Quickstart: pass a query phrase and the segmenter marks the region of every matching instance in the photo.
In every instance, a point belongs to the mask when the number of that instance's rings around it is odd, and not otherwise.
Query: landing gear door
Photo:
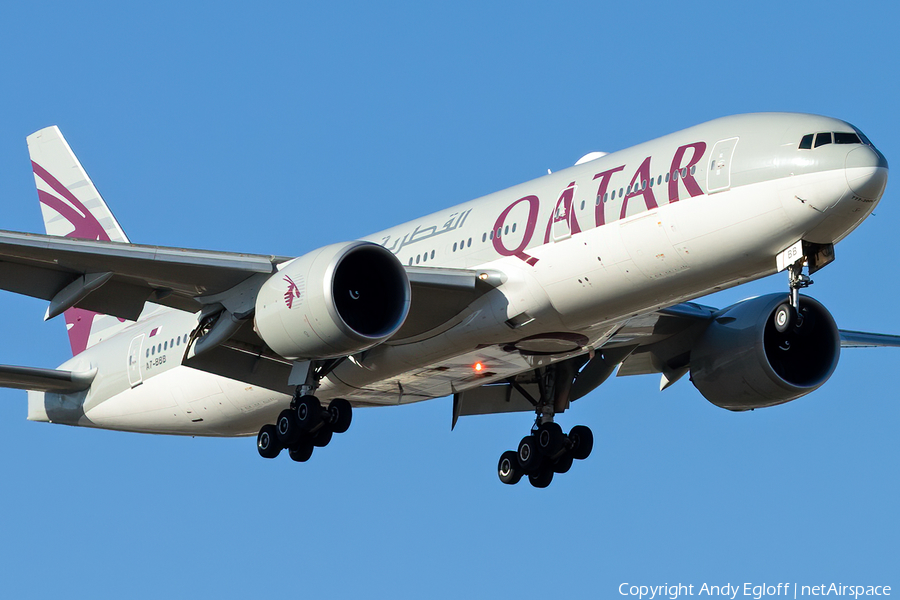
[[[710,194],[727,190],[731,187],[730,176],[734,151],[739,138],[735,137],[730,139],[721,140],[716,143],[710,156],[710,161],[707,176],[707,193]]]
[[[141,352],[144,335],[143,333],[132,340],[129,350],[127,362],[127,372],[130,385],[134,387],[142,383],[141,362]]]

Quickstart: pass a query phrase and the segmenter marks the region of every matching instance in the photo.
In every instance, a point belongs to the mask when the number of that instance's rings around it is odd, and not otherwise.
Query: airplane
[[[285,450],[293,461],[304,462],[350,426],[355,408],[407,404],[452,395],[452,427],[461,416],[532,411],[535,420],[517,447],[500,455],[497,476],[507,485],[526,478],[540,489],[592,453],[593,432],[580,424],[565,434],[554,418],[615,374],[657,374],[663,391],[686,375],[712,404],[735,412],[792,402],[820,388],[836,370],[841,347],[900,346],[900,336],[840,330],[824,305],[801,292],[812,283],[810,276],[834,261],[834,247],[871,214],[884,193],[889,168],[884,156],[859,129],[842,120],[809,114],[757,113],[720,118],[613,153],[591,152],[571,167],[356,240],[326,245],[294,258],[132,244],[57,127],[44,128],[27,139],[46,235],[0,231],[0,288],[49,301],[45,320],[64,315],[73,357],[55,369],[0,364],[0,386],[28,390],[28,420],[125,431],[196,436],[256,436],[258,454],[271,460]],[[692,300],[779,272],[787,272],[788,288],[719,309]]]

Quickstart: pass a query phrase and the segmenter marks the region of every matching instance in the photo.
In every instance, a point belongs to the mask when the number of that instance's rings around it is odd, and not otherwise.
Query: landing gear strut
[[[808,287],[814,283],[810,276],[803,273],[803,269],[807,259],[803,256],[787,267],[789,279],[789,295],[788,300],[777,307],[773,316],[773,320],[776,331],[784,333],[791,329],[799,332],[803,328],[804,320],[804,315],[800,307],[800,290]]]
[[[526,390],[513,381],[509,382],[535,406],[536,417],[531,432],[521,440],[516,451],[506,451],[501,455],[498,465],[498,475],[503,484],[517,484],[525,475],[534,487],[545,488],[551,483],[555,474],[567,473],[575,460],[583,460],[589,456],[593,447],[593,435],[589,428],[581,425],[573,427],[567,435],[554,420],[555,413],[564,411],[568,405],[570,386],[559,380],[556,366],[550,366],[537,373],[540,393],[540,399],[532,398]]]
[[[297,462],[307,462],[316,447],[324,447],[329,444],[334,434],[346,432],[352,422],[352,407],[347,400],[340,398],[333,399],[325,409],[314,393],[320,381],[338,362],[329,363],[310,368],[305,383],[297,386],[290,407],[280,413],[275,424],[264,425],[258,433],[257,448],[260,455],[265,458],[276,458],[282,449],[287,448],[291,459]]]

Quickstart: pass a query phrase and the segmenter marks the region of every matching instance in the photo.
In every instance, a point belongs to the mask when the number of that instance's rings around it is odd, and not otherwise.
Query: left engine
[[[840,352],[840,334],[833,318],[823,305],[810,297],[801,296],[799,317],[785,332],[779,332],[775,322],[776,311],[786,300],[785,294],[771,294],[740,302],[719,312],[691,351],[690,362],[691,380],[705,398],[717,406],[736,411],[755,409],[785,403],[814,391],[828,380],[836,367]]]
[[[390,251],[374,243],[359,241],[332,245],[317,249],[286,264],[264,283],[257,296],[255,310],[255,330],[273,351],[288,359],[334,358],[361,352],[389,338],[403,325],[410,307],[410,284],[404,268]]]

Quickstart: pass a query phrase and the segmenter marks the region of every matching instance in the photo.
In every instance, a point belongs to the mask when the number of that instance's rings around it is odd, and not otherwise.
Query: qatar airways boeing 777
[[[310,250],[297,258],[203,251],[131,244],[56,126],[33,133],[27,140],[47,235],[0,232],[0,288],[50,301],[46,318],[64,315],[74,356],[57,369],[0,365],[0,385],[28,390],[29,420],[146,433],[212,436],[256,436],[259,455],[273,459],[284,449],[300,463],[349,427],[354,407],[404,404],[453,395],[453,425],[460,416],[519,411],[535,412],[534,424],[515,449],[502,454],[497,468],[501,481],[512,485],[525,476],[539,488],[592,452],[591,429],[578,425],[565,434],[553,419],[612,375],[658,374],[663,390],[687,374],[703,396],[717,406],[736,411],[772,406],[800,398],[824,384],[836,368],[841,346],[898,346],[900,337],[840,330],[823,305],[799,292],[811,283],[809,275],[835,260],[834,247],[872,212],[885,190],[888,162],[860,130],[842,120],[805,114],[769,113],[725,117],[610,154],[590,153],[572,167],[363,238]],[[786,289],[719,310],[689,302],[700,296],[779,272],[786,271]]]

